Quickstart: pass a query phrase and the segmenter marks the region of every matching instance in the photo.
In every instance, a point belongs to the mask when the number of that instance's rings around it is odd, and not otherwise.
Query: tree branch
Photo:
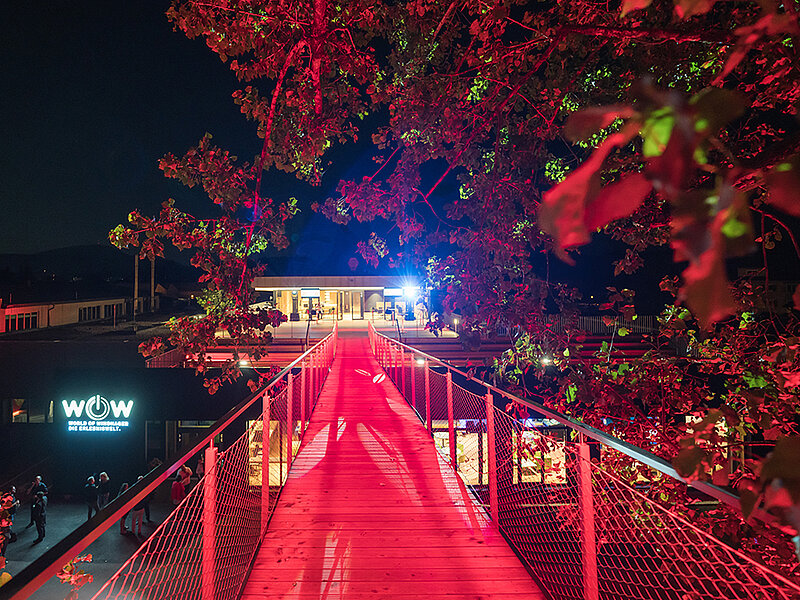
[[[700,43],[732,45],[739,40],[729,32],[715,31],[689,32],[667,29],[641,29],[587,25],[564,25],[559,28],[560,32],[567,34],[572,33],[581,35],[645,40],[672,41],[679,43],[695,42]]]

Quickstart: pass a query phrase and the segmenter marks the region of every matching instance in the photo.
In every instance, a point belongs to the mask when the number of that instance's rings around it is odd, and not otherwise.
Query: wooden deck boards
[[[267,598],[408,600],[420,597],[445,600],[531,600],[545,598],[499,533],[470,498],[460,480],[439,457],[425,429],[388,379],[376,385],[371,377],[381,369],[370,353],[367,339],[345,338],[339,340],[337,359],[321,394],[320,399],[243,593],[242,600]]]

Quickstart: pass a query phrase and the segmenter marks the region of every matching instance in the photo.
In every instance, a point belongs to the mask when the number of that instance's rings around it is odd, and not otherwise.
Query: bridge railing
[[[168,478],[191,457],[204,448],[205,473],[173,511],[92,598],[155,600],[170,598],[209,600],[228,600],[238,596],[259,543],[266,530],[280,492],[334,358],[338,329],[335,323],[332,332],[282,370],[263,387],[235,407],[208,429],[208,433],[189,450],[174,461],[152,472],[0,589],[0,598],[18,600],[27,598],[124,515],[138,506],[157,486]],[[237,434],[235,441],[222,450],[214,445],[214,439],[221,433]]]
[[[688,484],[667,461],[540,405],[517,398],[439,360],[370,329],[370,343],[378,361],[429,430],[441,454],[459,474],[552,600],[642,599],[677,600],[770,598],[779,599],[800,598],[799,585],[709,535],[658,497],[661,493],[677,494],[686,500]],[[738,507],[738,498],[721,488],[699,481],[690,484],[717,501]],[[511,402],[529,414],[512,416],[504,409]],[[756,517],[769,521],[771,516],[759,510]]]

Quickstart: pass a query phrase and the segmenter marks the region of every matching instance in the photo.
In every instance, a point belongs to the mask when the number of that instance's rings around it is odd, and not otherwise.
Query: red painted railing
[[[443,456],[458,472],[541,585],[554,600],[639,599],[677,600],[770,598],[781,599],[800,598],[800,586],[733,549],[649,496],[660,483],[685,494],[688,487],[669,464],[653,455],[542,406],[516,398],[438,360],[370,329],[370,342],[378,360],[430,432]],[[738,499],[726,491],[699,481],[692,484],[720,502],[737,505]],[[503,410],[510,401],[528,411],[529,416],[515,418]]]
[[[129,598],[157,600],[167,598],[222,600],[238,596],[261,537],[265,533],[272,513],[334,357],[338,329],[334,325],[334,331],[300,358],[260,392],[253,402],[260,400],[260,413],[247,422],[246,432],[222,452],[212,445],[205,449],[205,474],[172,513],[93,598],[116,599]]]
[[[333,332],[286,367],[263,388],[246,399],[210,427],[204,437],[180,457],[152,472],[124,495],[115,500],[0,589],[1,599],[25,600],[48,580],[67,562],[75,557],[200,450],[205,447],[205,474],[169,516],[93,598],[129,598],[158,600],[169,598],[219,600],[237,597],[260,539],[265,532],[276,501],[334,358],[338,329],[334,323]],[[213,446],[213,440],[220,434],[238,427],[249,416],[244,434],[222,451]],[[263,485],[264,473],[268,478],[268,485]],[[269,433],[265,443],[265,422]],[[268,453],[262,450],[268,443]]]

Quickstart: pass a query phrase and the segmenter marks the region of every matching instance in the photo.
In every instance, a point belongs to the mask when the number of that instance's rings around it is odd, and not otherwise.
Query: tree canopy
[[[800,442],[797,419],[800,384],[800,286],[790,308],[775,306],[770,297],[769,260],[800,260],[795,232],[800,216],[800,125],[799,8],[797,0],[730,3],[707,0],[538,1],[330,0],[175,0],[166,16],[189,37],[202,37],[242,82],[232,96],[264,142],[253,161],[241,162],[206,136],[183,156],[166,155],[159,164],[165,175],[202,188],[219,208],[218,218],[199,220],[167,202],[153,219],[134,213],[110,235],[117,245],[139,244],[142,256],[162,254],[164,240],[195,253],[192,261],[219,301],[203,320],[176,320],[171,343],[201,351],[221,326],[240,340],[268,340],[264,327],[286,318],[277,312],[248,309],[262,248],[287,245],[286,222],[299,210],[317,210],[336,223],[371,222],[375,231],[355,249],[368,264],[410,265],[427,275],[427,286],[443,293],[445,310],[460,313],[465,336],[485,334],[499,324],[514,332],[513,346],[496,363],[498,374],[527,395],[532,377],[554,379],[543,400],[673,460],[682,473],[737,487],[748,511],[763,498],[795,529],[800,498]],[[670,246],[679,277],[665,277],[660,288],[676,298],[660,314],[661,332],[651,338],[652,350],[641,360],[619,362],[608,347],[599,366],[579,362],[575,326],[559,334],[547,327],[547,314],[560,310],[569,319],[577,314],[579,292],[550,276],[549,254],[569,263],[598,235],[608,236],[625,246],[608,271],[618,275],[673,269],[653,259],[652,248]],[[281,170],[318,185],[354,141],[371,135],[375,168],[337,184],[335,195],[310,207],[299,198],[273,198],[261,183],[265,170]],[[609,301],[602,306],[610,318],[636,315],[636,289],[622,289],[609,277]],[[753,280],[729,281],[729,260],[749,254],[761,256],[763,268]],[[545,374],[538,358],[545,352],[558,357],[555,376]],[[685,357],[668,350],[677,338],[689,351]],[[157,352],[165,342],[155,339],[144,350]]]

